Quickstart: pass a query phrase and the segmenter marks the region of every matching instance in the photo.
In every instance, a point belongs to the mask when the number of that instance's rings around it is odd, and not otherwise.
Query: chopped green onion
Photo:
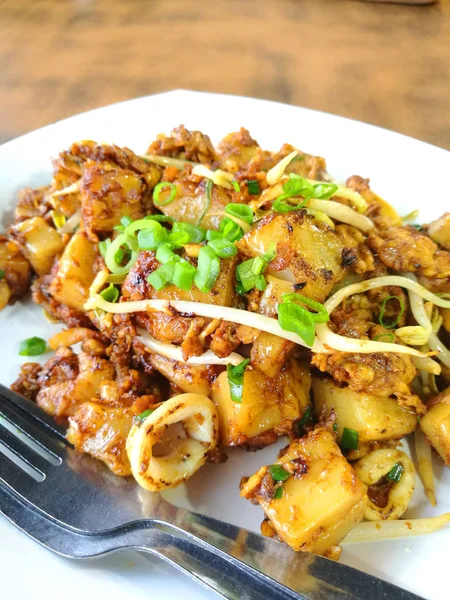
[[[275,242],[271,242],[267,251],[263,254],[262,258],[267,264],[271,262],[275,258],[277,254],[276,249],[276,244]]]
[[[236,192],[240,192],[240,188],[239,184],[236,180],[232,180],[231,183],[231,184]]]
[[[198,289],[204,293],[208,293],[212,289],[220,271],[220,259],[210,246],[205,246],[200,249],[198,259],[197,271],[194,278],[194,282]]]
[[[98,248],[100,253],[102,257],[105,257],[106,253],[108,248],[111,243],[111,241],[109,238],[107,239],[98,243]]]
[[[385,298],[382,303],[379,318],[379,324],[388,329],[391,329],[396,327],[400,321],[405,311],[405,305],[402,299],[398,296],[390,295]],[[386,305],[388,301],[394,299],[399,302],[400,308],[399,312],[395,320],[391,323],[385,323],[384,318],[386,309]]]
[[[147,409],[138,415],[133,417],[134,422],[139,425],[140,424],[150,415],[154,412],[155,409]]]
[[[189,243],[200,243],[205,240],[206,235],[206,231],[203,229],[186,222],[177,221],[173,224],[172,233],[179,232],[186,232],[189,236]]]
[[[156,259],[163,265],[170,262],[180,260],[180,257],[173,252],[173,246],[168,243],[164,243],[157,249],[156,254]]]
[[[20,342],[19,355],[24,356],[35,356],[43,354],[47,350],[47,345],[46,341],[41,338],[37,337],[32,337],[27,339]]]
[[[160,207],[161,206],[165,206],[171,203],[175,199],[177,192],[176,185],[170,182],[159,182],[155,187],[153,193],[153,202],[156,206]],[[170,193],[168,197],[164,200],[160,200],[160,195],[162,190],[167,187],[171,188],[170,189]]]
[[[270,466],[269,465],[268,470],[274,481],[279,482],[283,482],[287,480],[290,476],[291,474],[279,464],[274,464]]]
[[[104,289],[100,294],[101,297],[105,300],[109,302],[116,303],[119,297],[119,290],[112,284],[110,284],[108,288]]]
[[[303,428],[308,422],[312,420],[312,410],[310,405],[308,405],[305,409],[305,410],[300,420],[299,420],[297,424],[298,428]]]
[[[266,289],[267,285],[264,275],[260,274],[261,275],[258,275],[255,286],[259,291],[263,291]]]
[[[274,495],[274,499],[281,499],[283,495],[283,486],[281,486],[277,488]]]
[[[235,203],[231,203],[226,206],[225,211],[227,213],[249,224],[252,224],[254,215],[253,210],[248,205]]]
[[[356,450],[358,449],[359,439],[359,435],[357,431],[353,429],[344,427],[342,434],[340,445],[342,449]]]
[[[210,241],[218,239],[223,239],[224,235],[220,232],[215,230],[208,230],[206,233],[206,240]]]
[[[281,328],[286,331],[294,332],[302,338],[308,346],[312,346],[314,344],[315,336],[315,323],[312,312],[311,313],[301,306],[295,303],[287,303],[285,302],[278,305],[278,321]]]
[[[310,314],[316,323],[323,323],[328,322],[330,318],[329,314],[324,305],[317,301],[311,299],[307,297],[294,292],[291,293],[285,294],[284,293],[282,297],[283,303],[304,305],[310,308],[316,312],[310,312]]]
[[[404,467],[399,463],[396,463],[392,468],[387,474],[386,477],[390,480],[396,483],[398,483],[400,480],[404,471]]]
[[[284,213],[290,212],[295,210],[299,210],[305,206],[308,200],[304,200],[302,203],[293,204],[286,202],[286,198],[279,197],[273,202],[272,208],[275,212]]]
[[[334,422],[333,427],[333,431],[336,432],[337,432],[338,428],[338,426],[337,422]]]
[[[273,210],[284,213],[303,208],[309,199],[313,198],[318,199],[328,199],[335,194],[338,189],[338,185],[322,182],[314,185],[304,178],[298,175],[291,173],[288,181],[283,184],[283,194],[277,197],[272,206]],[[303,197],[305,201],[295,204],[285,201],[298,196]]]
[[[211,179],[208,179],[206,184],[205,191],[205,202],[204,207],[200,216],[196,224],[198,226],[200,225],[209,209],[211,202],[211,198],[213,182]]]
[[[242,362],[235,366],[228,364],[227,367],[227,376],[230,390],[230,394],[232,401],[238,403],[242,403],[243,390],[244,382],[244,373],[246,368],[250,362],[250,359],[244,359]]]
[[[252,195],[260,195],[261,191],[259,181],[257,180],[251,180],[247,182],[247,186],[249,194]]]
[[[211,247],[220,258],[227,258],[233,256],[237,254],[237,249],[234,243],[233,243],[226,238],[222,237],[221,238],[217,238],[210,241],[208,245]]]
[[[118,275],[128,274],[137,257],[137,251],[130,248],[129,245],[131,242],[129,236],[125,233],[118,235],[108,246],[104,259],[107,266],[111,273]],[[120,264],[127,258],[127,263],[124,265]]]
[[[291,164],[298,161],[303,161],[305,159],[305,155],[297,155],[291,160]]]
[[[236,222],[226,216],[225,218],[220,221],[219,229],[223,236],[227,238],[231,241],[234,242],[239,240],[243,237],[244,233],[242,229]]]
[[[148,221],[149,225],[150,224],[154,226],[139,230],[137,237],[138,245],[141,250],[155,250],[161,245],[167,241],[168,237],[167,230],[163,227],[156,221]]]
[[[194,279],[196,272],[196,268],[192,265],[183,259],[175,264],[175,266],[172,278],[172,283],[177,287],[183,290],[188,291],[191,289]]]
[[[125,228],[132,223],[132,219],[128,216],[123,216],[120,221],[122,226]]]
[[[5,272],[4,270],[0,270],[0,280],[4,278],[5,276]]]
[[[395,339],[395,337],[393,333],[385,333],[377,335],[373,339],[373,341],[378,341],[382,339],[383,338],[387,338],[387,343],[392,343]]]
[[[264,268],[265,268],[266,264],[262,257],[258,257],[253,258],[252,270],[253,274],[258,275],[261,273]]]
[[[243,292],[248,292],[256,286],[258,275],[253,272],[253,265],[255,259],[250,259],[238,265],[236,269],[236,276],[238,280],[242,285]]]
[[[174,272],[176,264],[175,262],[170,262],[152,272],[147,278],[148,283],[155,289],[158,291],[162,289],[165,285],[171,282]]]
[[[180,248],[186,244],[190,243],[191,237],[187,231],[173,231],[168,235],[168,240],[169,244],[176,248]]]
[[[241,282],[238,281],[236,284],[235,288],[236,292],[240,295],[245,295],[246,292],[245,291],[243,287]]]

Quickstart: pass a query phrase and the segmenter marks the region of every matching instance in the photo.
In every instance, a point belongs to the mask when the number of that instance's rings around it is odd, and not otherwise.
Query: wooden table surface
[[[0,0],[0,142],[67,116],[117,101],[177,88],[203,90],[259,97],[313,108],[373,123],[450,149],[450,0],[427,6],[411,6],[337,0]]]

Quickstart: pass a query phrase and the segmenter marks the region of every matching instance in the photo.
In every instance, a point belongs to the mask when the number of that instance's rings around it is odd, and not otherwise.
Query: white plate
[[[370,178],[373,188],[403,214],[419,207],[421,220],[425,222],[441,214],[448,206],[449,194],[445,179],[450,170],[450,153],[410,138],[361,123],[313,111],[260,100],[183,91],[175,91],[110,106],[68,119],[23,136],[0,147],[0,203],[3,230],[10,222],[17,191],[24,186],[37,186],[48,182],[51,175],[50,158],[74,141],[84,139],[115,142],[142,153],[159,132],[167,132],[179,124],[208,133],[214,142],[242,126],[247,127],[263,148],[278,149],[286,141],[308,152],[324,156],[331,174],[342,180],[355,173]],[[111,598],[147,598],[150,591],[153,599],[172,598],[182,591],[185,600],[211,599],[215,597],[166,566],[130,553],[90,563],[75,563],[58,558],[42,549],[2,520],[0,524],[0,564],[2,596],[22,598],[32,594],[34,598],[55,598],[63,593],[66,600],[74,599],[89,590],[89,597],[95,597],[96,591]],[[428,537],[346,546],[342,556],[343,562],[384,578],[432,600],[448,598],[446,587],[447,549],[450,543],[450,529]],[[252,455],[236,449],[226,464],[205,466],[186,487],[167,495],[176,502],[221,519],[259,531],[262,511],[239,497],[238,484],[241,477],[274,460],[277,450],[273,446]],[[38,307],[19,303],[2,312],[0,381],[7,384],[14,380],[24,359],[18,356],[19,340],[35,335],[46,338],[62,326],[49,324]],[[419,481],[408,516],[429,515],[450,511],[449,471],[439,467],[438,509],[433,511],[427,504]]]

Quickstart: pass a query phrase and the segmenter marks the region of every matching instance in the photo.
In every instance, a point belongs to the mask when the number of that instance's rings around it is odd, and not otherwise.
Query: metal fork
[[[0,512],[27,534],[49,549],[63,556],[75,558],[91,558],[127,549],[142,551],[158,556],[204,585],[230,600],[300,600],[334,600],[366,598],[369,590],[371,600],[414,600],[418,596],[357,570],[324,558],[306,553],[295,553],[284,544],[226,523],[173,506],[157,494],[144,491],[128,478],[120,478],[112,474],[98,461],[74,451],[65,438],[64,430],[34,404],[0,384]]]

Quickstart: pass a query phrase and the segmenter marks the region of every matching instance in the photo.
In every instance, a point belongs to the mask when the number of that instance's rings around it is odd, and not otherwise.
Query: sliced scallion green
[[[110,284],[109,287],[100,292],[100,296],[105,300],[109,302],[116,303],[119,297],[119,290],[112,284]]]
[[[191,289],[194,279],[196,272],[196,268],[185,260],[182,259],[176,262],[174,270],[171,281],[175,286],[183,290],[188,291]]]
[[[396,483],[398,483],[400,480],[402,476],[404,471],[404,467],[399,463],[396,463],[392,468],[387,474],[386,477],[390,480]]]
[[[392,329],[396,327],[400,321],[405,311],[405,304],[401,298],[394,295],[390,295],[385,298],[382,302],[380,311],[379,320],[380,325],[388,329]],[[386,304],[391,300],[397,300],[399,304],[400,308],[398,313],[394,321],[386,323],[384,319],[386,310]]]
[[[344,427],[343,430],[340,444],[341,448],[351,450],[357,450],[359,443],[359,435],[357,431],[351,428]]]
[[[254,216],[253,210],[248,205],[235,203],[230,203],[225,207],[225,212],[249,224],[252,224]]]
[[[251,180],[247,182],[247,188],[250,195],[260,195],[261,191],[259,181],[255,180]]]
[[[212,289],[220,271],[220,259],[211,247],[209,245],[201,248],[199,252],[197,270],[194,278],[194,282],[198,289],[204,293],[208,293]]]
[[[279,482],[283,482],[287,480],[290,476],[290,473],[280,465],[278,464],[274,464],[270,466],[269,465],[268,470],[274,481]]]
[[[35,356],[40,355],[46,352],[47,345],[46,341],[41,338],[37,337],[32,337],[27,339],[20,342],[19,351],[19,355],[24,356]]]
[[[238,403],[242,403],[243,390],[244,382],[244,376],[245,370],[249,363],[250,363],[250,359],[244,359],[242,362],[235,366],[228,364],[227,367],[227,376],[230,390],[230,394],[232,401]]]
[[[159,182],[155,187],[153,193],[153,203],[158,207],[165,206],[171,203],[176,198],[177,190],[176,185],[170,182]],[[167,198],[163,199],[160,198],[163,188],[170,188],[170,192]]]
[[[237,249],[234,243],[224,237],[220,237],[209,241],[208,245],[213,249],[219,258],[227,258],[233,256],[237,254]]]

